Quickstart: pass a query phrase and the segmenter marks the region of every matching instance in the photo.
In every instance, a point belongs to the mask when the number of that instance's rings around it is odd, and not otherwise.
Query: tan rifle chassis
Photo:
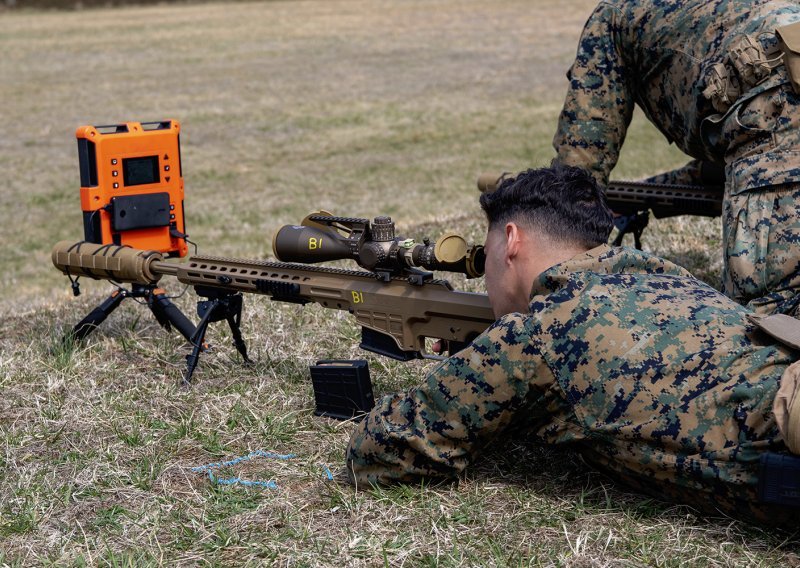
[[[188,262],[180,264],[164,261],[159,252],[63,241],[54,246],[52,260],[57,269],[68,275],[147,285],[154,284],[163,276],[171,276],[183,283],[194,287],[201,296],[209,296],[209,289],[227,293],[252,293],[270,296],[273,300],[304,304],[313,302],[328,308],[349,311],[365,330],[361,347],[398,359],[408,359],[425,356],[425,338],[441,338],[459,345],[469,342],[495,321],[487,295],[457,291],[445,280],[429,280],[421,284],[411,284],[406,278],[396,277],[383,282],[370,272],[287,263],[202,256],[189,257]]]

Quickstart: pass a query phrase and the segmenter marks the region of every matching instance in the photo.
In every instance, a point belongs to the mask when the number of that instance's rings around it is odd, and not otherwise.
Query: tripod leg
[[[170,300],[163,289],[155,288],[148,299],[148,305],[159,323],[168,330],[171,323],[190,343],[196,331],[196,327]]]
[[[82,341],[104,321],[121,303],[126,296],[124,292],[116,290],[105,300],[77,324],[73,328],[64,338],[65,341]]]

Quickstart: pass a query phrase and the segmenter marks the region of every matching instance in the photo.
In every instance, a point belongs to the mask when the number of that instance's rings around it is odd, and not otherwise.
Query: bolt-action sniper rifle
[[[615,226],[619,230],[612,245],[617,246],[621,245],[625,235],[630,234],[634,236],[635,247],[641,249],[641,235],[648,224],[650,210],[657,219],[683,215],[717,217],[721,215],[722,207],[723,187],[717,184],[719,179],[714,179],[711,184],[702,186],[666,184],[630,181],[611,181],[606,188],[605,193],[608,205],[615,214]],[[494,191],[507,174],[499,175],[493,174],[484,174],[479,177],[477,184],[480,191]]]
[[[308,216],[300,225],[283,226],[275,235],[273,246],[278,262],[195,256],[180,264],[165,261],[161,253],[124,247],[65,241],[57,243],[52,252],[52,260],[56,268],[72,278],[80,276],[153,287],[164,275],[191,286],[204,299],[198,302],[199,324],[189,340],[194,349],[188,357],[184,382],[189,382],[204,346],[204,336],[210,323],[226,320],[231,328],[235,346],[245,361],[249,361],[240,330],[243,293],[264,294],[277,301],[305,304],[313,302],[328,308],[350,311],[362,327],[361,348],[400,360],[425,357],[425,338],[445,339],[452,353],[482,333],[495,319],[485,294],[456,291],[447,281],[434,279],[430,269],[464,273],[468,277],[480,277],[484,270],[483,246],[468,245],[460,235],[449,233],[432,244],[426,239],[421,243],[395,236],[393,223],[389,217],[378,217],[374,220],[339,217],[322,212]],[[308,266],[303,264],[349,258],[370,271]],[[93,323],[98,325],[106,318],[100,313]]]

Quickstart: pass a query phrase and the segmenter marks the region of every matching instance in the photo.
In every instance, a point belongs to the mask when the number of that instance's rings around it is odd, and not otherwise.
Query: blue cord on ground
[[[232,467],[240,463],[251,460],[258,457],[283,460],[287,461],[298,456],[295,454],[282,454],[261,450],[256,450],[246,455],[228,461],[214,462],[204,465],[191,468],[191,471],[197,473],[207,473],[210,481],[215,484],[226,485],[241,485],[247,487],[257,487],[269,489],[278,489],[277,483],[272,480],[268,481],[248,480],[237,477],[230,477],[226,478],[215,476],[213,470],[228,467]],[[323,469],[324,478],[328,480],[333,480],[333,476],[328,467],[324,464],[320,464]]]

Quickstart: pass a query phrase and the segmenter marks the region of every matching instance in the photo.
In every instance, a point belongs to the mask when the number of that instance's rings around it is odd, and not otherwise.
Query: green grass
[[[308,365],[321,358],[368,358],[378,394],[418,384],[428,362],[397,363],[358,351],[358,331],[346,313],[276,304],[259,297],[246,297],[243,330],[254,365],[243,366],[223,325],[213,325],[208,337],[215,349],[203,355],[191,389],[180,386],[187,348],[177,335],[163,332],[140,304],[126,303],[84,344],[63,344],[63,334],[111,291],[106,284],[84,281],[82,297],[72,298],[67,282],[49,263],[50,246],[60,240],[82,237],[74,131],[78,125],[172,118],[180,119],[188,230],[204,254],[269,258],[273,231],[320,208],[351,216],[392,215],[405,235],[420,237],[453,228],[478,241],[484,231],[474,183],[479,173],[546,164],[553,155],[550,143],[578,33],[594,1],[389,1],[227,3],[54,12],[7,12],[0,15],[0,93],[5,117],[0,145],[0,266],[0,389],[0,565],[178,565],[605,566],[798,566],[798,539],[795,533],[767,531],[728,519],[710,519],[624,491],[567,452],[511,442],[485,455],[456,485],[353,488],[341,482],[344,452],[353,425],[314,417]],[[718,285],[721,262],[718,220],[679,219],[652,222],[643,243]],[[682,163],[684,158],[637,115],[614,178],[638,178]],[[278,491],[215,486],[191,467],[240,456],[258,448],[298,455],[292,461],[252,460],[227,472],[247,479],[276,480]],[[176,303],[194,319],[194,299],[190,291]],[[451,278],[458,288],[481,289],[482,283]],[[322,466],[329,466],[338,480],[325,481]]]

